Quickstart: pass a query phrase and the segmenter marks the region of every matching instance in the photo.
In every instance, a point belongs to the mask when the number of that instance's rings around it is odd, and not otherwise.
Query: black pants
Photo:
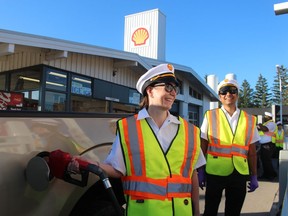
[[[225,190],[225,216],[239,216],[245,199],[246,193],[246,186],[247,176],[241,175],[235,169],[232,174],[228,176],[218,176],[206,174],[206,178],[207,182],[206,186],[205,199],[205,205],[204,216],[217,216],[218,210],[222,195],[223,190]]]
[[[266,144],[261,144],[260,154],[261,156],[261,160],[263,168],[263,173],[262,177],[269,179],[272,179],[277,176],[277,174],[274,169],[272,163],[272,156],[274,153],[276,146],[275,148],[275,144],[271,143],[264,143]]]

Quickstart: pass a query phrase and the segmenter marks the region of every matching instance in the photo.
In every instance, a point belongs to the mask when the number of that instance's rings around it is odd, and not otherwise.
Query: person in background
[[[205,205],[204,216],[216,216],[222,196],[223,189],[225,192],[225,216],[239,216],[245,199],[247,182],[250,176],[250,181],[248,185],[248,192],[253,192],[258,188],[257,173],[257,164],[256,145],[260,139],[256,126],[256,117],[250,115],[237,107],[238,94],[239,86],[236,80],[230,79],[225,79],[219,83],[217,88],[222,107],[206,111],[201,128],[201,144],[203,152],[207,160],[204,174],[204,169],[199,169],[199,183],[201,187],[206,185],[205,198]]]
[[[263,174],[258,178],[261,179],[274,180],[277,175],[273,167],[272,161],[272,157],[274,153],[276,147],[275,146],[277,127],[276,123],[273,120],[273,116],[270,112],[265,112],[264,115],[264,122],[263,124],[259,123],[257,126],[261,140],[260,141],[260,154],[263,171]]]
[[[179,91],[179,84],[175,76],[173,64],[161,64],[149,70],[139,78],[136,88],[143,96],[140,106],[141,110],[133,116],[122,119],[117,122],[117,134],[110,153],[104,163],[99,164],[95,162],[98,165],[111,177],[122,179],[124,193],[126,196],[126,215],[137,216],[155,215],[176,216],[191,215],[200,216],[199,203],[199,186],[197,174],[197,168],[204,165],[206,162],[200,146],[200,129],[180,117],[173,116],[169,111],[173,104]],[[75,163],[72,162],[69,169],[75,170]]]
[[[277,168],[276,172],[278,173],[279,163],[279,154],[282,149],[283,151],[284,140],[285,136],[283,127],[282,122],[278,121],[276,124],[277,126],[276,139],[275,144],[276,148],[274,152],[273,159],[274,157],[277,161]]]

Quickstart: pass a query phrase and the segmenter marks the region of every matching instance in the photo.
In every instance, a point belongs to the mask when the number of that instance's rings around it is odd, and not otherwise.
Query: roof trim
[[[42,48],[67,51],[100,56],[106,57],[110,57],[120,59],[130,60],[139,62],[144,67],[148,70],[153,66],[146,63],[141,56],[135,53],[128,52],[92,45],[65,40],[42,36],[12,31],[0,29],[0,41],[5,43],[12,44],[16,44],[35,47]]]

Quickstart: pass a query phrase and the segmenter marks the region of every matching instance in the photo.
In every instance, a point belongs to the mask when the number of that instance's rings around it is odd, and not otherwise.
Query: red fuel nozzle
[[[55,150],[50,153],[49,158],[48,164],[51,172],[53,176],[60,179],[64,179],[65,172],[67,171],[67,167],[70,162],[72,159],[71,155],[68,153],[64,152],[60,150]]]
[[[80,159],[75,159],[78,161],[79,165],[80,173],[82,176],[82,181],[80,181],[71,177],[69,172],[67,171],[68,165],[71,161],[72,160],[72,156],[68,153],[62,151],[58,149],[59,150],[52,151],[49,156],[49,160],[48,163],[51,174],[57,178],[58,178],[68,182],[74,184],[81,186],[86,186],[87,184],[88,177],[89,171],[88,173],[87,167],[89,163]]]

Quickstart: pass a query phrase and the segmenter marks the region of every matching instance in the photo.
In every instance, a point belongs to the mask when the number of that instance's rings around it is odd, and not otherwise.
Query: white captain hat
[[[217,87],[217,91],[218,93],[220,89],[225,86],[235,86],[239,91],[239,86],[237,81],[233,79],[225,79],[219,83]]]
[[[138,82],[137,80],[136,89],[142,94],[146,93],[145,92],[145,89],[150,85],[156,83],[163,83],[161,82],[168,83],[174,83],[178,86],[179,86],[179,82],[178,82],[174,73],[174,68],[172,64],[161,64],[157,66],[152,68],[149,70],[139,78]]]
[[[268,112],[264,112],[264,115],[269,117],[273,118],[273,117],[272,113]]]

